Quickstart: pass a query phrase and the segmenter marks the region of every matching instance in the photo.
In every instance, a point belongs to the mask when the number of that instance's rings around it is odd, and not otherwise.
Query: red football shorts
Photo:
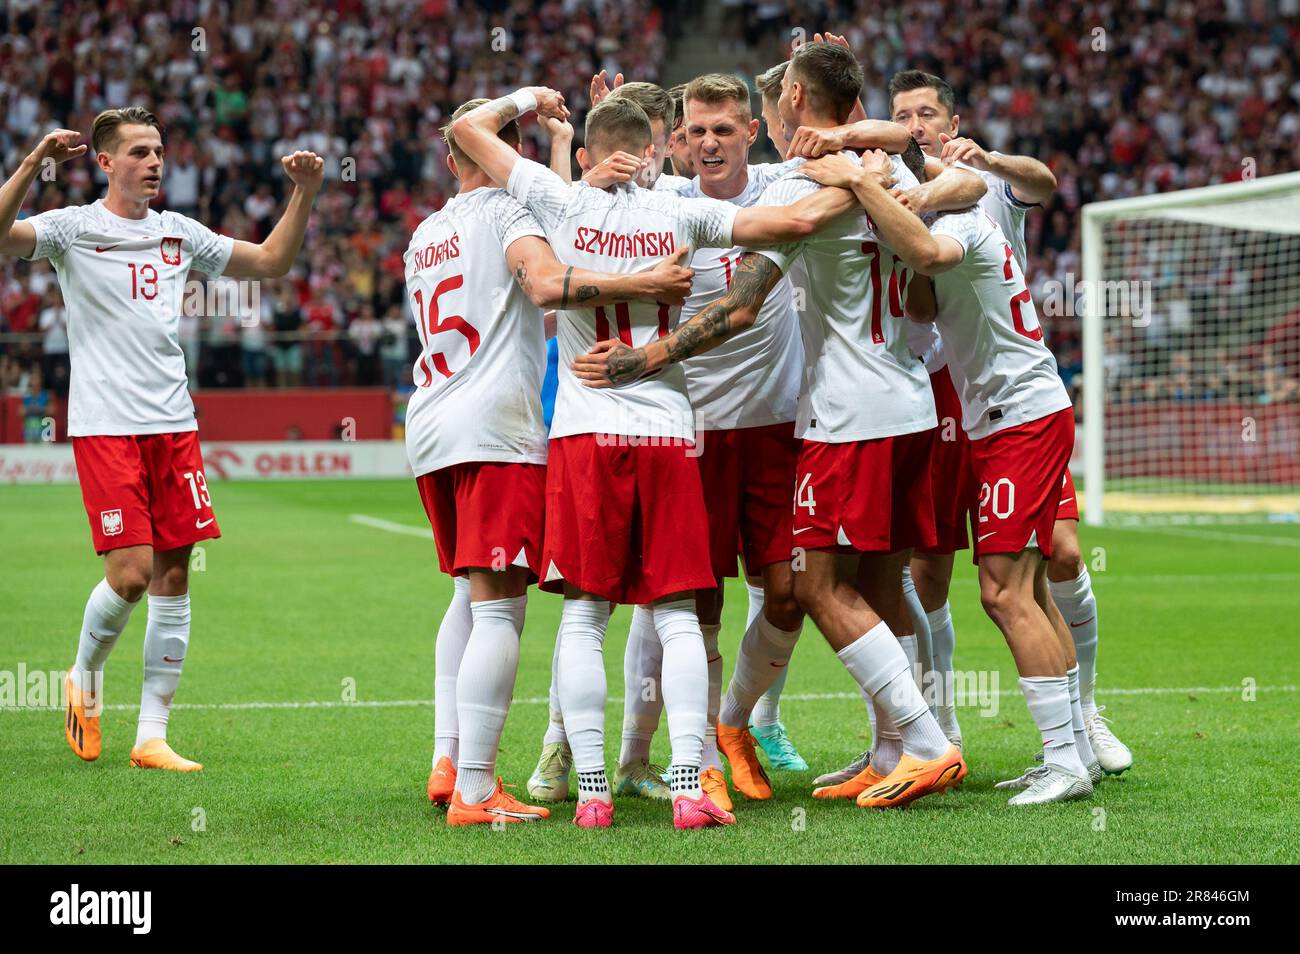
[[[1068,519],[1078,521],[1080,517],[1078,506],[1077,495],[1071,472],[1067,467],[1062,484],[1061,498],[1056,516],[1056,520]]]
[[[479,567],[502,570],[512,565],[528,566],[535,581],[540,572],[544,525],[546,466],[538,464],[498,462],[465,462],[421,475],[416,480],[421,499],[433,531],[441,571],[454,576],[464,575],[468,568]]]
[[[645,604],[671,594],[715,586],[709,558],[709,528],[693,446],[650,445],[650,439],[601,434],[582,434],[550,440],[546,492],[547,511],[541,588],[550,592],[562,592],[565,581],[580,590],[622,604]]]
[[[969,547],[968,528],[976,498],[976,489],[973,485],[969,455],[969,440],[962,426],[962,407],[946,365],[930,376],[939,422],[931,460],[931,477],[937,540],[935,547],[917,548],[924,553],[949,554]]]
[[[826,549],[844,553],[893,553],[907,548],[936,546],[931,479],[931,456],[937,428],[924,431],[869,440],[841,443],[804,442],[798,462],[792,546],[808,549]]]
[[[94,548],[99,553],[130,546],[149,545],[156,551],[168,551],[220,536],[205,475],[197,431],[127,436],[102,435],[71,438],[85,508],[90,522]]]
[[[756,575],[766,566],[791,559],[792,519],[791,496],[801,442],[794,437],[794,423],[789,422],[759,427],[701,432],[698,436],[698,462],[709,526],[712,572],[716,578],[737,576],[737,549],[743,554],[746,571]]]
[[[1072,407],[970,442],[972,469],[978,489],[975,560],[984,555],[1002,553],[1017,553],[1034,546],[1050,559],[1052,551],[1052,535],[1062,496],[1062,489],[1074,443],[1074,421]]]

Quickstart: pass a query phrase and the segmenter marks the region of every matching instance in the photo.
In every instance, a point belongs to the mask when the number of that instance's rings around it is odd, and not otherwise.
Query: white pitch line
[[[310,701],[274,701],[227,703],[181,703],[171,706],[176,710],[293,710],[367,708],[404,708],[433,706],[433,699],[408,700],[360,700],[353,702],[338,700]],[[1127,696],[1205,694],[1232,694],[1241,692],[1245,687],[1239,685],[1208,687],[1147,687],[1107,688],[1099,691],[1100,696]],[[789,693],[781,695],[782,702],[858,700],[862,697],[856,692],[833,692],[829,693]],[[60,706],[0,706],[0,712],[17,711],[39,712],[62,711]],[[1294,685],[1255,687],[1255,693],[1295,693],[1299,688]],[[549,705],[549,697],[526,697],[512,700],[514,705]],[[102,707],[107,711],[135,711],[140,707],[136,704],[109,704]],[[996,694],[1002,697],[1021,696],[1019,688],[999,690]],[[622,705],[623,697],[607,697],[607,706]]]
[[[1164,575],[1109,575],[1098,572],[1093,582],[1151,583],[1166,584],[1201,584],[1233,579],[1286,582],[1300,580],[1300,573],[1227,574],[1185,575],[1174,574]],[[431,538],[431,530],[389,521],[363,514],[353,514],[349,518],[350,522],[393,533],[426,538]],[[1279,542],[1270,538],[1257,537],[1249,538],[1234,534],[1220,534],[1229,539]],[[1162,532],[1152,528],[1121,527],[1146,532]],[[1284,539],[1284,545],[1300,545],[1300,538],[1294,540]],[[1183,528],[1174,528],[1163,532],[1177,532]],[[974,579],[953,582],[974,583]],[[1198,531],[1186,531],[1190,533],[1201,533]]]
[[[1179,527],[1170,527],[1152,526],[1148,527],[1132,526],[1118,526],[1110,529],[1127,530],[1143,533],[1181,536],[1228,542],[1295,547],[1300,547],[1300,537],[1273,537],[1251,534],[1238,534],[1229,532]]]
[[[432,539],[432,531],[428,528],[422,528],[394,522],[362,514],[353,514],[348,517],[350,522],[396,534],[419,537],[426,539]]]

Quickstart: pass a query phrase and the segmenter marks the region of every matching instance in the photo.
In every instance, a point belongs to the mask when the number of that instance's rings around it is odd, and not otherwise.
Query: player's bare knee
[[[1076,535],[1070,534],[1057,536],[1053,541],[1053,553],[1048,562],[1047,576],[1054,581],[1076,580],[1083,570],[1083,561]]]
[[[802,607],[796,598],[792,587],[788,592],[766,595],[764,605],[764,612],[767,619],[772,625],[786,632],[794,631],[802,625],[804,614]]]
[[[188,592],[188,563],[168,565],[155,572],[149,585],[151,589],[159,595],[178,596]]]
[[[151,584],[152,568],[147,561],[132,561],[120,561],[109,566],[106,577],[110,586],[119,597],[130,602],[137,602],[145,593]]]

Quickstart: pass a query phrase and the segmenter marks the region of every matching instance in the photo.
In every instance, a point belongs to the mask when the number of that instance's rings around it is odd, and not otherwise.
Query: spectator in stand
[[[66,398],[68,394],[70,371],[69,349],[67,331],[67,315],[60,289],[55,285],[46,292],[44,305],[39,318],[39,329],[44,335],[42,346],[43,355],[42,368],[43,379],[58,397]]]
[[[371,306],[367,304],[362,306],[359,314],[350,324],[347,331],[348,339],[355,354],[356,362],[355,382],[360,386],[374,386],[381,383],[381,372],[379,356],[379,345],[384,332],[383,327],[377,319]]]
[[[30,444],[48,442],[52,435],[52,395],[44,387],[40,366],[33,363],[27,381],[27,386],[22,398],[22,412],[24,441]]]
[[[382,363],[384,386],[395,390],[411,370],[411,361],[408,334],[412,325],[407,319],[401,304],[390,304],[386,312],[383,322],[383,334],[380,345],[380,355]]]
[[[275,383],[277,387],[298,387],[302,384],[303,350],[301,332],[303,321],[301,308],[299,307],[296,290],[289,285],[281,283],[276,290],[273,308],[273,326],[275,338],[271,352],[275,373]]]

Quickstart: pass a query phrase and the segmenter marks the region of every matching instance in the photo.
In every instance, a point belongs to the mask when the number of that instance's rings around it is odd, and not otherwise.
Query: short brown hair
[[[458,168],[468,165],[475,165],[470,157],[462,151],[456,142],[452,129],[455,121],[480,106],[490,102],[485,98],[478,98],[466,102],[456,109],[447,124],[442,127],[440,131]],[[520,141],[520,136],[517,122],[511,120],[498,133],[498,137],[513,147],[517,147]]]
[[[735,102],[741,106],[746,122],[752,117],[751,102],[751,95],[748,85],[738,76],[719,73],[710,73],[697,77],[686,84],[683,96],[684,102],[695,101],[711,105],[729,102]]]
[[[651,122],[657,119],[661,121],[666,132],[670,132],[675,126],[674,118],[676,114],[676,109],[671,95],[661,87],[649,82],[636,81],[625,83],[613,90],[611,97],[620,96],[628,98],[639,106]]]
[[[896,73],[890,81],[888,89],[891,117],[893,112],[893,101],[898,94],[924,88],[930,88],[935,90],[940,104],[947,110],[949,117],[955,113],[955,96],[953,88],[942,77],[919,70],[907,70]]]
[[[105,110],[96,117],[92,125],[91,142],[93,151],[97,154],[101,152],[112,152],[121,140],[120,127],[124,125],[140,125],[151,126],[157,129],[161,138],[164,132],[163,124],[154,114],[142,106],[133,106]]]
[[[586,117],[584,141],[588,150],[599,147],[610,152],[622,150],[639,156],[652,141],[650,121],[645,111],[632,97],[623,95],[617,96],[611,95],[590,110]]]
[[[686,84],[682,83],[672,87],[667,91],[673,103],[675,112],[672,128],[675,129],[683,123],[685,118],[684,95]]]
[[[780,98],[783,79],[789,65],[788,60],[768,69],[756,78],[756,85],[766,105],[774,103]]]
[[[864,80],[863,72],[854,55],[847,49],[836,44],[822,41],[802,44],[792,55],[789,65],[791,81],[798,81],[806,90],[810,98],[809,106],[813,111],[841,122],[845,121],[859,100]]]

